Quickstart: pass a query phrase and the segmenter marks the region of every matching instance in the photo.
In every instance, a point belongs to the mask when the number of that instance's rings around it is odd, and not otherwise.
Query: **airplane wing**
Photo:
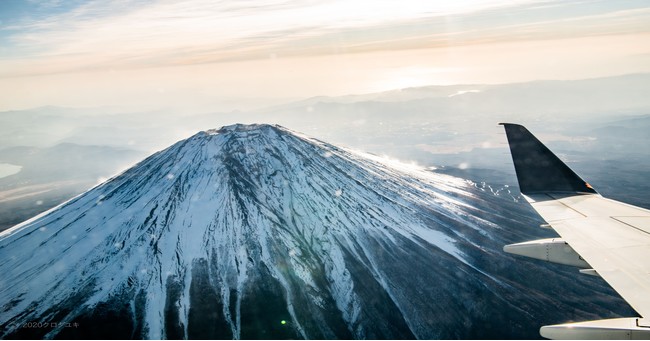
[[[547,326],[541,328],[540,333],[543,337],[555,339],[650,339],[650,211],[645,209],[602,197],[591,185],[583,180],[523,126],[509,123],[501,123],[505,129],[521,192],[525,198],[540,215],[561,237],[508,245],[503,248],[505,252],[583,268],[580,272],[600,276],[635,309],[640,317],[602,320]]]

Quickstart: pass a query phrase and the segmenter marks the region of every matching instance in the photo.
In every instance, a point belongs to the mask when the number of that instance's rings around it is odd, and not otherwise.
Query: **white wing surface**
[[[575,339],[650,339],[650,258],[650,210],[604,198],[521,125],[503,123],[505,128],[521,192],[532,206],[561,237],[504,246],[506,252],[584,268],[581,272],[600,276],[637,311],[640,317],[583,322],[541,327],[541,335],[548,338]]]

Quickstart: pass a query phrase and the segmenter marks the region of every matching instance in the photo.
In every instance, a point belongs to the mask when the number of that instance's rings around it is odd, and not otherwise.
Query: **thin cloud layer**
[[[0,0],[0,111],[45,105],[74,106],[126,105],[146,108],[179,106],[201,111],[256,107],[309,96],[360,93],[436,84],[467,84],[515,82],[542,79],[574,79],[650,71],[650,7],[645,0],[602,0],[580,1],[541,0],[459,0],[455,1],[387,0],[249,0],[245,1],[177,0],[65,0],[30,1]]]
[[[46,12],[39,17],[25,16],[5,24],[0,33],[8,45],[0,56],[0,76],[7,77],[121,68],[136,68],[266,59],[272,58],[428,48],[443,48],[454,46],[522,40],[570,38],[581,36],[650,32],[650,10],[638,1],[617,2],[616,6],[600,1],[569,3],[556,1],[494,0],[479,0],[422,2],[417,0],[396,1],[310,1],[253,0],[249,1],[216,1],[203,0],[138,2],[114,0],[84,2],[77,5],[55,1],[40,3],[39,9]]]

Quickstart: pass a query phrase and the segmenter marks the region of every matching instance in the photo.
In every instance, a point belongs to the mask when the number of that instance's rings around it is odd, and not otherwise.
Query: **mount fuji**
[[[204,339],[307,338],[327,339],[538,338],[537,329],[542,324],[625,314],[630,310],[601,280],[579,275],[576,270],[515,258],[500,251],[506,243],[550,236],[550,232],[537,228],[541,221],[507,187],[496,190],[481,184],[327,144],[275,125],[234,125],[199,133],[145,159],[137,165],[61,205],[0,234],[0,338],[187,338]]]

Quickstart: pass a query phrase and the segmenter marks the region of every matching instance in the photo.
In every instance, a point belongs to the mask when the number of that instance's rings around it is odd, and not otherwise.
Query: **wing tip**
[[[498,123],[504,126],[520,189],[523,194],[531,194],[557,192],[572,193],[589,193],[594,194],[598,193],[590,184],[583,180],[540,141],[523,125],[514,123]]]
[[[515,123],[505,122],[500,122],[498,123],[497,124],[497,125],[506,126],[513,126],[525,128],[523,125]]]

